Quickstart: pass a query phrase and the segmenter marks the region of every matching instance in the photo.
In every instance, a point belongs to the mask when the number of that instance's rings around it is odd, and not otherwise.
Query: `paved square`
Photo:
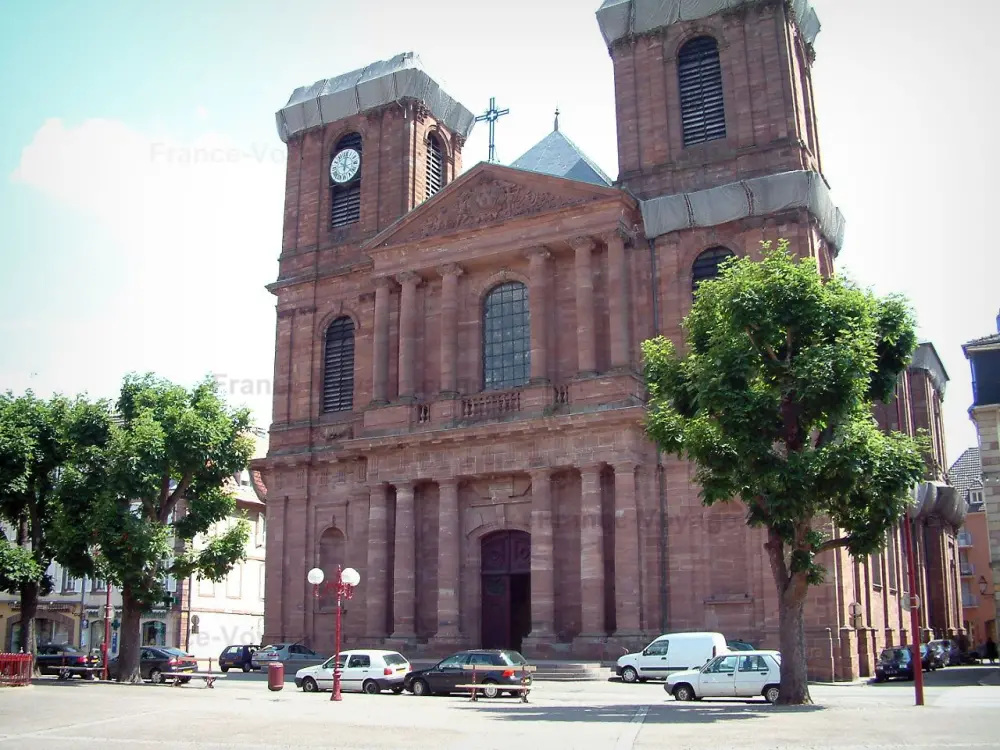
[[[470,703],[464,698],[345,694],[343,703],[331,703],[328,693],[304,695],[289,683],[282,692],[270,693],[259,675],[233,674],[210,691],[194,684],[180,688],[41,680],[31,687],[0,689],[0,748],[36,749],[112,747],[258,749],[335,747],[339,750],[397,750],[402,747],[441,750],[508,750],[515,747],[600,750],[710,748],[986,748],[1000,745],[1000,670],[983,668],[941,671],[928,677],[927,706],[914,708],[912,684],[814,686],[815,707],[784,709],[755,702],[710,700],[680,704],[665,694],[661,684],[627,685],[615,682],[538,683],[527,705],[508,699]]]

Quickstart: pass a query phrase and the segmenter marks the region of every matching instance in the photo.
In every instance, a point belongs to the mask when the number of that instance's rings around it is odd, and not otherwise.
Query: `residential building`
[[[986,534],[989,544],[991,570],[996,581],[1000,560],[1000,316],[997,317],[997,333],[972,340],[962,347],[971,367],[973,392],[973,402],[969,410],[970,416],[977,428],[981,481],[982,505],[986,523]],[[1000,590],[993,587],[994,620],[1000,604]]]
[[[761,241],[783,239],[828,275],[842,246],[844,224],[822,172],[811,73],[819,24],[807,0],[726,0],[688,3],[606,0],[596,14],[614,69],[620,175],[613,182],[578,149],[559,126],[511,166],[481,162],[462,175],[462,149],[475,119],[408,54],[296,90],[276,118],[289,154],[278,278],[274,401],[269,453],[255,464],[268,484],[265,641],[304,641],[319,651],[333,651],[333,599],[313,596],[305,574],[318,565],[330,579],[340,564],[358,569],[362,581],[344,617],[345,644],[384,644],[416,657],[468,646],[519,647],[531,658],[609,659],[668,630],[715,630],[771,648],[778,645],[778,604],[760,530],[748,529],[739,503],[704,508],[690,464],[660,454],[646,436],[640,342],[662,333],[679,345],[695,288],[718,275],[720,262],[735,254],[759,258]],[[843,550],[823,554],[828,580],[809,594],[806,636],[811,675],[820,680],[871,674],[879,648],[910,638],[906,574],[899,535],[892,533],[885,554],[855,562]],[[915,516],[923,630],[960,630],[952,489],[946,484],[939,407],[947,377],[930,346],[901,378],[896,399],[881,418],[912,435],[922,426],[936,433]]]

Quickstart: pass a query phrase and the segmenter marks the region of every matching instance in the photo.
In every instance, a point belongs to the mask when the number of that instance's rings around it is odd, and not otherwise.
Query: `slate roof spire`
[[[604,187],[612,187],[612,180],[566,136],[559,129],[559,111],[557,107],[555,114],[554,130],[509,166],[515,168],[588,183]]]

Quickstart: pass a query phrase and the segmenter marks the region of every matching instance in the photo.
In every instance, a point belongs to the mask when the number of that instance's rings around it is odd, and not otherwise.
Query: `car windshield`
[[[890,663],[898,661],[905,661],[908,656],[908,650],[897,648],[884,649],[879,659],[884,663]]]
[[[405,665],[409,662],[400,654],[396,653],[384,654],[384,661],[387,666],[396,666]]]

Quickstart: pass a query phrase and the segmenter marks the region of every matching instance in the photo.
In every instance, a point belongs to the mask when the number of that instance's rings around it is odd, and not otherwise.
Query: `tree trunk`
[[[32,654],[32,670],[33,676],[38,676],[37,665],[35,661],[37,651],[36,634],[36,619],[39,595],[39,582],[32,582],[21,586],[20,591],[20,610],[21,614],[20,625],[20,634],[21,652]]]
[[[779,616],[781,665],[780,672],[780,692],[778,703],[784,705],[796,705],[813,704],[808,690],[807,657],[804,628],[804,613],[808,586],[804,573],[793,573],[784,591],[779,590]]]
[[[132,595],[131,588],[126,585],[122,591],[122,615],[120,629],[120,643],[118,657],[118,682],[131,683],[141,683],[140,664],[140,654],[141,650],[140,637],[140,624],[142,612],[142,608]]]

